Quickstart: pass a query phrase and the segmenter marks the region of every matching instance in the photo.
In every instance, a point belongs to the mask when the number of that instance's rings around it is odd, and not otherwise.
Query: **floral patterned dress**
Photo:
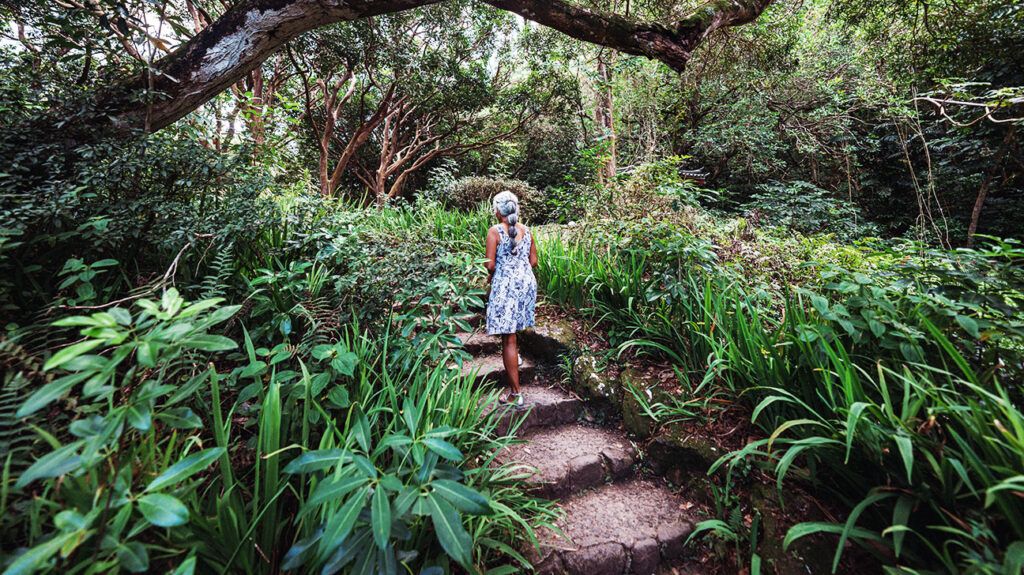
[[[531,248],[532,237],[529,231],[519,234],[515,254],[512,250],[513,243],[503,225],[498,224],[499,239],[495,259],[495,267],[486,314],[487,333],[491,335],[502,334],[511,334],[534,325],[537,290],[536,280],[529,259]]]

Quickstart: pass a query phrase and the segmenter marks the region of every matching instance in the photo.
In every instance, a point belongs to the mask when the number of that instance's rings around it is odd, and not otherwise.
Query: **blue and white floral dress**
[[[528,230],[517,239],[515,252],[513,254],[513,242],[502,224],[497,225],[499,240],[496,253],[495,270],[492,280],[486,315],[487,333],[491,335],[516,333],[521,330],[534,325],[537,290],[537,284],[529,259],[531,248],[532,237]]]

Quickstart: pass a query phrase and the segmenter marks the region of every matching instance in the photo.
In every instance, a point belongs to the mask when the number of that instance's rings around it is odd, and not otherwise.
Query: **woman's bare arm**
[[[488,281],[493,274],[496,266],[496,252],[499,239],[499,235],[496,228],[492,227],[488,232],[486,239],[486,255],[487,261],[484,265],[488,271]]]
[[[529,257],[530,265],[535,268],[538,266],[538,256],[536,242],[531,236],[531,244]]]

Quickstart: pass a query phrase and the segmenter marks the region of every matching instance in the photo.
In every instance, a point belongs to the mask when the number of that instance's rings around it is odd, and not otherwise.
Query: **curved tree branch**
[[[136,76],[123,80],[102,92],[89,116],[79,119],[62,136],[75,143],[95,141],[109,134],[124,134],[140,130],[157,131],[184,116],[238,81],[292,39],[306,31],[336,22],[354,20],[438,3],[443,0],[242,0],[175,50]],[[684,68],[693,50],[709,34],[723,27],[741,25],[756,19],[773,0],[712,0],[694,15],[669,25],[637,22],[622,16],[588,10],[562,0],[482,0],[488,4],[553,28],[577,39],[602,45],[627,53],[658,59],[678,71]]]

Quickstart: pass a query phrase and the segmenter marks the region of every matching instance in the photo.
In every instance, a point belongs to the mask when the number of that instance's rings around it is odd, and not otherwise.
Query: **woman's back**
[[[516,236],[514,240],[510,235],[508,226],[504,224],[497,224],[496,226],[499,236],[498,248],[496,254],[496,273],[502,273],[502,268],[510,266],[518,271],[523,267],[532,274],[532,269],[530,265],[530,258],[532,238],[529,230],[525,225],[516,224]]]
[[[534,324],[534,307],[537,291],[536,281],[531,264],[532,236],[528,229],[521,225],[516,225],[516,238],[511,237],[511,228],[502,223],[495,226],[498,236],[498,242],[495,254],[495,265],[487,313],[487,331],[492,334],[503,334],[514,333]]]

